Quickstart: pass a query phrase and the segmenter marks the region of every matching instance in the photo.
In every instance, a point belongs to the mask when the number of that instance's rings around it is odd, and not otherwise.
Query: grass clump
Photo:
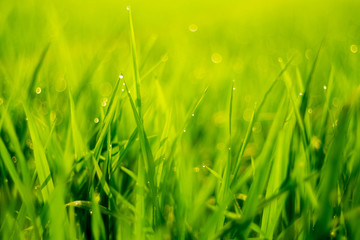
[[[354,1],[336,2],[307,1],[300,3],[280,1],[248,3],[232,1],[230,5],[201,1],[170,4],[162,0],[159,6],[141,1],[130,6],[114,1],[103,3],[92,1],[86,3],[65,1],[13,2],[0,2],[0,238],[5,239],[331,239],[357,239],[360,234],[357,225],[360,213],[360,127],[359,36],[358,3]]]

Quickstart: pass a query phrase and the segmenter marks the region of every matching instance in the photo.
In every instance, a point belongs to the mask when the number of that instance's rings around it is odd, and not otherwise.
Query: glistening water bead
[[[40,89],[42,88],[38,87],[36,89],[36,94],[40,94],[42,90]]]

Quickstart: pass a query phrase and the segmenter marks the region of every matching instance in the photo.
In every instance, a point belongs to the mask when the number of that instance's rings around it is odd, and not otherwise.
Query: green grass
[[[86,2],[60,1],[1,1],[0,9],[0,239],[360,239],[358,224],[360,217],[360,22],[358,18],[359,3],[353,0],[337,1],[230,1],[128,2],[110,1],[102,2],[90,0]]]

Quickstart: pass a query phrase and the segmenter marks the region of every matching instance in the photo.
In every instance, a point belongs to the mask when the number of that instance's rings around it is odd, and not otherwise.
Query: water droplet
[[[124,81],[123,85],[125,86],[126,85]]]
[[[201,166],[204,168],[207,166],[204,164]]]
[[[304,94],[301,92],[298,94],[301,96]]]
[[[38,87],[36,89],[36,94],[40,94],[42,90],[40,89],[42,88]]]
[[[218,53],[213,53],[211,57],[212,62],[218,64],[216,63],[221,63],[222,61],[222,56]]]
[[[228,150],[231,150],[231,147],[229,147]]]
[[[99,118],[95,118],[94,121],[95,124],[99,123]]]
[[[90,215],[94,214],[93,213],[92,210],[89,211]]]
[[[310,114],[312,114],[312,109],[310,107],[308,110],[309,115]]]
[[[130,90],[127,92],[130,93]]]
[[[108,99],[106,98],[104,98],[102,102],[102,105],[104,108],[107,104]]]
[[[193,112],[192,117],[194,117],[194,113]]]
[[[127,5],[126,10],[129,11],[130,7],[128,6]]]
[[[123,75],[121,73],[119,76],[120,79],[123,79]]]
[[[184,132],[186,132],[185,128],[183,131]]]
[[[198,30],[198,26],[196,24],[193,24],[189,25],[189,31],[194,32],[196,32]]]
[[[234,91],[237,89],[234,87],[233,90]]]
[[[150,183],[150,181],[147,181],[148,186]]]
[[[121,90],[124,91],[124,89]]]
[[[327,86],[325,85],[323,87],[325,91],[327,88]]]
[[[353,44],[353,45],[350,46],[350,51],[353,53],[357,53],[358,51],[358,46]]]

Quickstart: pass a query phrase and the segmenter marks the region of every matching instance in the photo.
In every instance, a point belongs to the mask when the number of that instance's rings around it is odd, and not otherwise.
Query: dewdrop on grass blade
[[[36,94],[40,94],[42,90],[40,89],[42,88],[38,87],[36,89]]]
[[[350,51],[353,53],[357,53],[358,51],[358,46],[353,44],[353,45],[350,46]]]
[[[189,25],[189,31],[192,32],[196,32],[198,30],[198,26],[196,24],[193,24]]]
[[[213,53],[211,57],[212,62],[217,64],[222,62],[222,58],[223,59],[221,55],[218,53]]]
[[[102,102],[102,107],[105,107],[107,104],[108,99],[106,98],[104,98]]]
[[[95,118],[94,121],[95,124],[99,123],[99,118]]]

